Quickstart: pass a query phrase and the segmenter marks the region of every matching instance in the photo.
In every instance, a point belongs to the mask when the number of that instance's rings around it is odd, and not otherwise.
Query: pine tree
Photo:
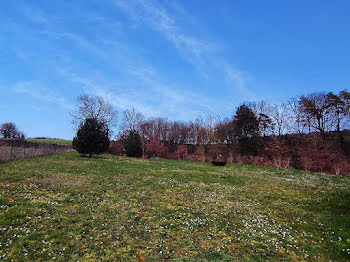
[[[87,118],[80,126],[74,139],[72,144],[74,149],[76,149],[79,153],[84,154],[89,154],[89,157],[92,157],[93,154],[100,154],[106,151],[109,147],[110,142],[109,139],[108,130],[105,125],[101,122],[94,118]]]
[[[140,136],[137,131],[133,130],[131,131],[130,131],[128,136],[125,140],[125,147],[127,156],[132,157],[141,157],[142,155],[142,143],[140,137]]]
[[[241,154],[248,155],[256,155],[257,151],[259,131],[259,122],[254,113],[248,106],[243,105],[238,108],[233,122],[234,128],[234,136],[238,143],[238,148]]]

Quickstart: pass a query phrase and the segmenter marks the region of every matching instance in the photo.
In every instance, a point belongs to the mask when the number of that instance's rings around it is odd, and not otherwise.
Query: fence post
[[[24,159],[25,157],[26,153],[25,155],[26,151],[26,141],[24,141],[24,148],[23,155]]]
[[[44,155],[44,141],[42,144],[42,155]]]

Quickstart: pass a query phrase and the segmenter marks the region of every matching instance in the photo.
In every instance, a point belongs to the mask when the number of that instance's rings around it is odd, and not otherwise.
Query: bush
[[[273,141],[269,143],[267,147],[266,146],[265,151],[267,155],[276,167],[281,168],[287,168],[290,166],[291,158],[291,153],[288,147],[284,145],[277,139],[273,139]]]
[[[131,131],[130,131],[128,136],[125,140],[124,146],[125,144],[126,155],[130,157],[142,157],[143,152],[142,151],[142,143],[140,137],[140,136],[137,131],[133,130]]]
[[[336,173],[340,173],[339,166],[334,168],[334,165],[340,162],[346,162],[341,154],[341,150],[337,147],[333,141],[326,141],[321,138],[320,135],[314,134],[316,135],[311,135],[304,141],[304,145],[301,145],[298,150],[300,157],[300,163],[303,169],[307,171],[322,172]]]
[[[182,160],[186,160],[189,154],[188,155],[188,150],[186,145],[181,145],[179,146],[178,146],[177,150],[173,153],[172,154],[171,158],[174,159]]]
[[[125,140],[124,136],[122,136],[116,141],[111,142],[111,145],[107,152],[113,155],[122,156],[124,156],[126,154],[125,147]]]
[[[108,130],[103,123],[99,122],[93,118],[87,118],[80,126],[77,132],[76,137],[74,137],[72,144],[73,148],[77,150],[80,154],[89,154],[89,157],[92,157],[93,154],[100,154],[107,151],[110,143],[108,134]]]
[[[340,159],[334,163],[333,166],[334,173],[337,175],[350,175],[350,164],[346,161],[344,159]]]
[[[203,146],[197,146],[195,151],[194,153],[187,156],[187,160],[191,161],[195,161],[199,162],[204,161],[205,156],[205,152],[203,151],[205,151]]]
[[[146,145],[146,150],[145,154],[147,158],[158,157],[163,158],[167,158],[169,153],[167,148],[166,148],[164,144],[157,139],[153,139],[149,141],[148,142]]]

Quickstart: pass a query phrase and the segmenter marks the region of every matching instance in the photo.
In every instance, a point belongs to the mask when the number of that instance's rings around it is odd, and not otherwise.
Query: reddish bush
[[[158,157],[163,158],[167,158],[169,154],[168,150],[162,142],[161,142],[157,139],[151,139],[146,145],[146,152],[145,154],[147,158]]]
[[[251,164],[258,165],[264,165],[266,161],[264,157],[258,156],[247,156],[245,155],[243,156],[239,154],[236,154],[233,159],[234,163],[249,165]]]
[[[333,164],[333,169],[335,174],[338,175],[350,175],[350,164],[346,161],[343,159],[339,159],[338,161]]]
[[[204,148],[200,146],[198,146],[193,154],[188,155],[186,159],[186,160],[193,161],[197,161],[199,162],[204,161],[204,154],[205,156]]]
[[[244,163],[243,157],[239,154],[238,154],[234,156],[233,159],[233,163],[241,164],[245,164]]]
[[[273,162],[268,158],[265,156],[251,156],[250,158],[250,162],[255,165],[272,166],[274,166]]]
[[[171,154],[171,159],[185,160],[187,159],[189,154],[188,155],[188,150],[186,145],[181,145],[179,146],[178,146],[177,150]]]
[[[273,139],[264,150],[266,154],[276,167],[281,168],[288,168],[290,164],[291,156],[290,158],[291,153],[289,148],[281,143],[278,139]]]
[[[343,173],[342,169],[347,169],[348,167],[343,163],[348,163],[344,159],[340,153],[341,151],[335,144],[333,141],[326,141],[322,139],[319,135],[309,136],[305,141],[304,145],[299,147],[298,151],[300,156],[300,160],[302,168],[307,171],[337,173]],[[340,167],[342,162],[345,167]]]
[[[107,152],[110,154],[114,155],[123,156],[125,155],[124,138],[122,135],[117,141],[112,141],[110,146]]]

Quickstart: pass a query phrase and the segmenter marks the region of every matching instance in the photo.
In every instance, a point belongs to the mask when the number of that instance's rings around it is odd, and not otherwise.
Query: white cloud
[[[56,73],[71,82],[82,88],[85,93],[100,95],[106,97],[116,106],[121,109],[134,108],[142,112],[147,116],[160,116],[188,120],[203,114],[216,112],[228,102],[230,98],[238,94],[248,99],[254,95],[248,90],[246,82],[248,77],[239,70],[234,68],[228,63],[215,55],[214,45],[191,34],[180,25],[179,20],[191,20],[179,4],[169,11],[169,6],[165,7],[163,2],[148,0],[121,0],[113,2],[136,23],[143,26],[147,26],[158,32],[174,46],[182,58],[193,66],[203,77],[209,77],[212,70],[218,71],[226,82],[230,94],[226,97],[224,102],[213,99],[206,95],[189,91],[178,83],[169,83],[166,76],[162,75],[151,65],[152,61],[146,61],[122,39],[115,37],[123,33],[121,24],[117,21],[110,18],[101,17],[97,12],[86,14],[82,12],[81,16],[90,21],[94,21],[95,28],[105,28],[103,32],[96,31],[92,40],[86,34],[68,31],[68,27],[56,26],[55,21],[48,19],[40,19],[49,26],[39,29],[36,33],[58,40],[70,41],[80,48],[82,53],[90,54],[102,62],[104,67],[116,72],[120,78],[104,72],[102,68],[89,68],[87,65],[89,61],[81,61],[68,51],[55,46],[60,57],[64,57],[68,59],[56,59]],[[42,84],[30,82],[20,82],[15,85],[14,90],[19,93],[27,94],[37,99],[48,101],[69,109],[74,107],[62,97],[58,97],[47,89],[42,88]],[[44,14],[39,9],[37,13]]]
[[[225,62],[220,64],[220,66],[224,72],[225,76],[225,79],[227,83],[233,90],[237,90],[240,94],[242,99],[245,100],[254,100],[256,99],[256,95],[249,90],[246,86],[246,82],[248,78],[242,71],[235,69],[231,66]]]
[[[135,0],[133,1],[114,1],[115,4],[135,21],[139,24],[146,24],[151,28],[159,32],[169,41],[174,45],[184,60],[195,66],[198,71],[203,75],[207,77],[207,75],[204,70],[204,63],[203,56],[210,51],[211,48],[209,44],[190,35],[185,33],[182,29],[176,22],[175,18],[168,13],[167,10],[158,3],[154,1]]]
[[[66,78],[82,87],[83,91],[88,94],[98,95],[106,98],[116,107],[122,110],[133,108],[142,112],[145,116],[150,117],[158,116],[176,119],[190,120],[206,112],[210,112],[214,113],[216,102],[203,95],[189,91],[167,83],[163,80],[153,68],[147,66],[140,68],[129,68],[129,73],[140,85],[136,88],[127,88],[121,83],[110,84],[113,82],[106,80],[101,81],[88,76],[81,76],[68,71],[64,72]]]
[[[183,8],[176,4],[172,12],[176,14],[172,16],[168,10],[156,0],[119,0],[114,2],[117,6],[136,22],[140,24],[145,24],[154,30],[159,32],[169,41],[175,46],[179,53],[184,59],[195,67],[197,71],[207,78],[210,74],[211,68],[214,68],[223,75],[230,89],[238,93],[248,99],[252,99],[256,96],[250,91],[249,91],[246,84],[247,80],[246,74],[244,74],[238,69],[233,67],[226,61],[215,54],[214,44],[191,35],[184,30],[176,20],[190,20]]]
[[[49,19],[48,15],[44,13],[41,9],[35,8],[33,6],[29,5],[20,5],[22,11],[24,15],[32,21],[36,23],[44,24],[48,24],[50,19]]]
[[[73,109],[73,105],[70,103],[63,97],[56,94],[47,88],[35,83],[28,81],[20,81],[15,84],[12,89],[14,92],[27,95],[39,100],[41,100],[47,102],[56,104],[62,107],[62,108],[69,109],[69,110]]]

